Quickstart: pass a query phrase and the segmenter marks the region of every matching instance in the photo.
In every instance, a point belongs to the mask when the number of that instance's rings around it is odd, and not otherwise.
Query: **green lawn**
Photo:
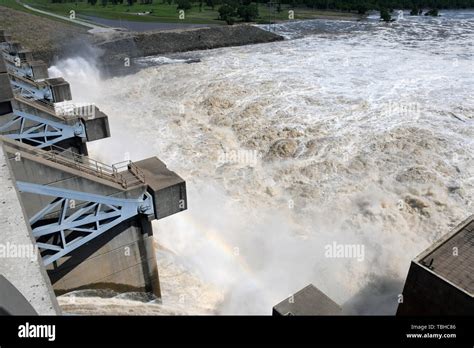
[[[185,19],[180,19],[175,3],[170,5],[162,2],[164,0],[154,0],[153,4],[148,5],[135,3],[131,6],[124,4],[102,6],[100,1],[95,5],[88,4],[85,0],[81,1],[74,1],[63,3],[52,3],[51,0],[22,0],[23,2],[36,8],[64,16],[69,16],[71,10],[75,11],[77,17],[86,16],[93,16],[111,19],[148,22],[176,22],[210,24],[225,24],[225,22],[219,20],[218,5],[213,9],[204,5],[200,12],[198,2],[193,3],[192,8],[185,13]],[[255,22],[269,23],[267,22],[288,20],[290,7],[286,5],[282,5],[282,11],[278,13],[275,8],[270,8],[263,4],[259,4],[259,17]],[[294,19],[306,19],[326,17],[344,17],[353,16],[353,14],[327,11],[316,11],[303,7],[294,9]],[[29,12],[13,0],[0,0],[0,5],[2,5]],[[146,12],[152,13],[145,15],[137,15]]]
[[[3,6],[11,8],[17,10],[21,10],[25,12],[31,13],[31,11],[26,10],[24,7],[19,4],[14,0],[0,0],[0,6]]]
[[[46,18],[52,19],[52,17],[43,14],[28,10],[14,0],[0,0],[0,6],[8,7],[9,8],[28,13],[34,15]],[[55,18],[53,19],[61,22],[70,24],[75,25],[74,23],[60,20],[60,19]],[[81,25],[77,24],[78,27],[82,27]],[[0,22],[0,26],[1,28],[1,24]]]
[[[36,8],[55,13],[61,15],[68,16],[71,10],[75,11],[77,15],[85,15],[113,19],[148,22],[177,22],[181,21],[184,23],[202,23],[206,24],[211,23],[222,24],[223,22],[218,20],[218,13],[209,8],[204,8],[200,13],[198,5],[193,6],[192,10],[186,11],[184,20],[180,20],[178,16],[177,5],[175,4],[170,5],[161,3],[156,3],[149,5],[135,4],[131,6],[123,4],[101,6],[100,1],[95,5],[91,5],[84,1],[64,3],[51,3],[50,0],[25,0],[26,3]],[[153,12],[147,15],[137,15],[144,12]]]

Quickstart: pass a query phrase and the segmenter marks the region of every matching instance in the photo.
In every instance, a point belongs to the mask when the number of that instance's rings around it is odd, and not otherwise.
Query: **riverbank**
[[[251,25],[237,25],[233,26],[225,26],[179,30],[156,31],[140,33],[122,34],[121,38],[107,39],[102,42],[97,42],[96,45],[103,53],[100,60],[103,66],[110,72],[117,74],[129,72],[133,68],[124,64],[133,58],[150,56],[209,49],[232,46],[240,46],[254,44],[271,42],[283,40],[282,36],[259,28]]]
[[[73,53],[79,44],[87,44],[91,42],[92,36],[87,32],[88,28],[55,20],[41,16],[0,6],[0,28],[8,31],[12,36],[13,40],[21,42],[22,45],[33,51],[36,59],[40,59],[50,64],[55,60],[55,57],[63,57]]]
[[[146,4],[139,2],[131,4],[127,2],[113,2],[109,1],[105,4],[94,4],[83,1],[76,1],[73,6],[70,2],[63,2],[47,0],[28,0],[28,5],[35,9],[49,12],[61,16],[66,16],[73,8],[77,18],[93,17],[92,22],[98,23],[106,21],[113,22],[112,27],[125,27],[133,31],[141,31],[139,23],[145,23],[150,25],[164,23],[183,25],[226,25],[225,21],[220,18],[219,9],[220,5],[211,6],[206,3],[191,2],[183,17],[178,14],[176,1],[151,2]],[[291,4],[281,4],[277,8],[274,3],[253,3],[258,9],[258,15],[255,19],[259,24],[288,20],[290,10],[295,20],[327,18],[343,18],[347,19],[360,17],[356,12],[317,9],[302,5]],[[2,4],[17,9],[22,0],[2,0]],[[236,24],[240,19],[236,17]]]
[[[87,28],[7,8],[1,6],[0,17],[1,28],[10,32],[15,40],[19,41],[34,52],[35,58],[43,60],[50,65],[54,64],[57,60],[73,56],[98,59],[100,66],[110,75],[131,73],[140,68],[133,66],[133,58],[223,47],[232,46],[238,46],[283,40],[283,37],[251,25],[219,26],[213,27],[142,32],[87,30]]]

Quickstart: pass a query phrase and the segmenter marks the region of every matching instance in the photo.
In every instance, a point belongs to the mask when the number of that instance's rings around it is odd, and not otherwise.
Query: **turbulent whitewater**
[[[311,282],[353,314],[394,314],[411,259],[473,212],[474,186],[474,98],[474,12],[445,12],[441,18],[405,17],[394,23],[329,21],[311,21],[282,24],[272,28],[288,37],[288,41],[190,53],[200,61],[193,64],[168,64],[149,67],[132,76],[101,80],[93,64],[82,58],[61,61],[50,71],[71,81],[73,95],[77,101],[92,101],[109,116],[112,138],[89,144],[91,156],[109,163],[157,155],[187,181],[189,206],[187,211],[154,223],[164,304],[139,302],[130,298],[68,295],[59,299],[69,313],[172,314],[194,313],[270,314],[273,305]],[[325,257],[325,246],[333,243],[364,245],[364,259]]]

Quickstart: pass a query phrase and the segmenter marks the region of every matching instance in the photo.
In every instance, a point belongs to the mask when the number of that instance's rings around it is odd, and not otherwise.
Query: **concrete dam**
[[[79,289],[109,289],[119,292],[147,292],[161,298],[160,277],[153,242],[152,220],[161,219],[187,209],[186,183],[179,175],[169,170],[159,158],[153,157],[134,162],[128,160],[112,164],[106,164],[89,157],[87,146],[89,142],[111,137],[107,115],[94,105],[74,103],[68,83],[64,78],[49,78],[47,64],[36,60],[33,53],[11,38],[6,32],[0,32],[0,153],[0,178],[4,194],[2,198],[1,231],[2,253],[11,255],[3,258],[0,267],[0,314],[61,314],[55,297]],[[443,237],[412,261],[403,291],[399,296],[397,315],[470,315],[473,311],[473,250],[474,216],[471,216]],[[352,314],[344,312],[342,303],[338,303],[311,284],[273,307],[273,315],[329,315]],[[121,51],[119,44],[107,49]]]
[[[157,157],[147,158],[137,162],[126,161],[114,164],[105,164],[88,157],[87,143],[111,136],[107,116],[94,105],[77,105],[73,103],[69,83],[61,78],[48,78],[47,64],[34,59],[32,52],[13,41],[7,33],[0,31],[0,152],[2,189],[4,193],[1,218],[2,241],[6,246],[4,252],[9,253],[0,266],[2,290],[0,297],[1,303],[9,303],[15,287],[29,303],[21,307],[21,294],[17,296],[19,302],[1,310],[9,314],[61,314],[55,296],[78,289],[110,289],[120,292],[136,291],[153,293],[157,298],[161,297],[159,276],[153,243],[152,220],[160,219],[187,209],[186,183],[179,175],[171,171]]]

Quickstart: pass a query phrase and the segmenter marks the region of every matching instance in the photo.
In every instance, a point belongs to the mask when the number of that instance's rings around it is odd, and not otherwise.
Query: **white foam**
[[[89,144],[91,154],[109,162],[121,161],[127,152],[133,160],[157,155],[187,180],[189,207],[187,211],[154,223],[158,242],[174,252],[174,261],[201,281],[217,288],[221,295],[208,295],[208,303],[221,313],[271,313],[271,306],[309,283],[313,283],[336,301],[359,313],[393,313],[411,260],[431,243],[471,213],[474,196],[473,141],[474,86],[472,56],[474,25],[471,18],[415,19],[389,26],[375,22],[367,29],[335,35],[316,35],[290,41],[201,52],[202,62],[191,65],[165,65],[144,70],[135,75],[97,82],[91,89],[98,92],[89,99],[109,115],[112,138]],[[365,245],[365,260],[324,258],[324,246],[333,242]],[[222,149],[256,150],[262,155],[258,165],[250,167],[240,163],[219,164]],[[184,287],[177,282],[168,283],[169,294],[184,292],[191,303],[200,297],[189,281]],[[72,83],[74,93],[82,78],[66,66],[59,71]]]

